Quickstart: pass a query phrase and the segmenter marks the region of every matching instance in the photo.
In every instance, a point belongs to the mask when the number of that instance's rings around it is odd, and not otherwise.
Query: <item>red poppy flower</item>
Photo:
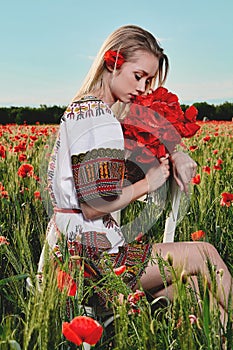
[[[216,165],[218,166],[222,164],[223,162],[223,161],[220,157],[217,161]]]
[[[104,59],[107,65],[113,69],[119,69],[125,61],[123,56],[120,52],[116,51],[109,50],[107,51],[106,51],[104,55]]]
[[[20,162],[22,162],[26,160],[27,160],[27,155],[22,153],[21,153],[18,158]]]
[[[18,145],[14,147],[14,152],[25,152],[26,150],[26,143],[25,141],[21,141]]]
[[[196,176],[192,178],[192,183],[197,185],[200,184],[201,180],[200,174],[197,174]]]
[[[126,267],[127,266],[123,265],[117,268],[115,268],[113,269],[115,274],[119,276],[119,275],[123,274],[126,270]]]
[[[213,149],[213,154],[217,154],[218,152],[218,150],[216,148],[214,151]]]
[[[198,149],[198,146],[196,145],[192,145],[194,146],[190,146],[189,149],[192,153],[193,152],[197,149]]]
[[[209,137],[208,135],[204,137],[203,140],[204,142],[208,142],[210,139],[210,135]]]
[[[85,316],[76,316],[70,323],[66,322],[63,323],[62,328],[62,332],[65,337],[70,341],[79,346],[84,342],[85,342],[91,345],[95,345],[100,339],[102,335],[103,331],[103,329],[101,325],[95,320],[89,317]]]
[[[2,236],[0,236],[0,245],[9,245],[9,242],[8,242],[6,237]]]
[[[194,232],[191,234],[191,237],[194,242],[195,241],[199,240],[205,236],[205,232],[203,230],[199,230]]]
[[[203,165],[202,170],[208,174],[209,176],[211,171],[211,170],[209,166],[204,166]]]
[[[130,161],[149,164],[154,162],[155,158],[160,158],[167,153],[172,153],[176,145],[181,143],[182,136],[188,138],[194,135],[200,128],[196,123],[197,109],[193,106],[189,107],[184,114],[182,110],[176,95],[170,92],[165,87],[160,87],[146,95],[137,96],[134,100],[127,115],[122,122],[122,127],[124,135],[125,145],[125,149],[131,151]]]
[[[76,295],[77,287],[75,282],[69,274],[64,271],[60,270],[59,270],[57,274],[57,285],[59,290],[62,291],[65,289],[67,289],[67,295],[70,296],[74,296]]]
[[[231,203],[233,203],[233,194],[227,192],[223,192],[221,195],[222,197],[220,203],[221,206],[225,206],[230,207]]]
[[[4,198],[8,198],[8,191],[4,190],[0,192],[0,197]]]
[[[23,178],[33,176],[34,170],[33,166],[31,164],[25,163],[26,164],[22,164],[19,168],[18,171],[18,175]]]
[[[34,194],[34,198],[40,200],[41,200],[41,196],[40,191],[35,191]]]
[[[215,170],[221,170],[223,168],[219,165],[214,165],[213,168]]]
[[[5,158],[6,156],[6,149],[4,145],[0,145],[0,157]]]

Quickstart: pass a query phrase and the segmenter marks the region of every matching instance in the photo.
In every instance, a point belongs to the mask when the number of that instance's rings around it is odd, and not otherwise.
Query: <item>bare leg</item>
[[[169,253],[172,256],[174,269],[185,270],[188,276],[195,276],[199,272],[206,277],[211,291],[211,281],[206,262],[207,258],[209,258],[212,264],[216,266],[216,271],[222,271],[224,274],[216,273],[217,291],[219,297],[219,301],[222,307],[226,310],[226,305],[232,284],[232,278],[228,269],[214,246],[205,242],[177,242],[175,243],[162,243],[154,245],[152,254],[155,258],[148,266],[145,271],[140,280],[142,287],[146,290],[154,290],[154,295],[157,296],[160,290],[164,289],[163,281],[161,277],[159,268],[157,262],[156,264],[156,253],[165,259]],[[167,277],[167,282],[171,284],[171,277],[168,272]]]

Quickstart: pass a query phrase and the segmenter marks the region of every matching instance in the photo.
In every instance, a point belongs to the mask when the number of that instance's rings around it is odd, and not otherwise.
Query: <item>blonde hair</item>
[[[120,52],[123,56],[125,61],[131,61],[138,50],[150,52],[156,56],[159,60],[159,68],[148,89],[154,87],[157,81],[157,86],[163,85],[167,77],[169,65],[168,58],[164,53],[154,36],[146,30],[138,26],[132,25],[125,25],[115,30],[103,43],[84,81],[73,100],[74,101],[79,99],[86,95],[90,95],[94,91],[101,89],[103,72],[106,68],[104,57],[105,52],[109,50]]]

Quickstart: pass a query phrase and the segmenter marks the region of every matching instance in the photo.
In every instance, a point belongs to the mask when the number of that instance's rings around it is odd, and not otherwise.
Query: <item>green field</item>
[[[67,308],[69,303],[73,316],[83,315],[84,311],[81,306],[85,297],[93,292],[94,287],[101,290],[102,280],[95,286],[90,282],[89,286],[84,285],[83,269],[78,269],[73,278],[78,286],[75,296],[67,297],[66,287],[62,292],[58,289],[56,271],[52,262],[48,259],[45,268],[43,284],[38,289],[36,276],[38,259],[44,242],[46,229],[51,212],[51,206],[46,185],[46,169],[53,142],[58,126],[40,125],[9,125],[0,126],[0,286],[0,349],[34,350],[76,349],[77,346],[67,341],[62,334],[62,323],[67,320]],[[171,265],[159,258],[162,274],[166,265],[172,272],[176,293],[172,304],[167,299],[151,301],[143,295],[137,302],[135,309],[129,301],[130,292],[120,277],[109,267],[109,273],[104,281],[105,287],[113,297],[109,302],[109,306],[115,317],[111,327],[104,327],[105,316],[97,314],[93,315],[103,326],[104,330],[101,340],[93,349],[135,350],[144,349],[160,350],[225,349],[232,350],[233,345],[232,332],[232,307],[231,300],[227,300],[229,307],[226,330],[221,326],[218,302],[212,303],[205,280],[198,275],[200,294],[198,299],[188,283],[183,271],[175,271]],[[233,274],[233,200],[227,201],[223,193],[233,194],[233,173],[232,152],[233,122],[202,122],[200,131],[191,139],[185,140],[184,148],[198,164],[197,172],[200,176],[192,185],[189,207],[180,221],[176,230],[175,241],[192,241],[191,233],[201,230],[205,233],[201,239],[212,243],[218,250],[229,269]],[[162,241],[166,210],[149,230],[148,240]],[[145,204],[139,201],[122,212],[122,224],[132,220]],[[27,291],[26,284],[26,277],[31,277],[33,288]],[[147,212],[145,220],[153,220],[153,206]],[[216,272],[210,265],[209,270],[214,286]]]

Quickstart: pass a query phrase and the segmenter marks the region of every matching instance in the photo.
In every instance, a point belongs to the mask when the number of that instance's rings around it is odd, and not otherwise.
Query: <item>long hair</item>
[[[94,61],[81,86],[73,100],[74,101],[79,99],[86,95],[90,95],[94,91],[101,89],[103,71],[106,69],[104,58],[105,51],[111,50],[120,52],[123,56],[125,61],[129,61],[135,56],[135,51],[140,50],[146,51],[155,55],[159,61],[159,68],[150,85],[147,89],[154,87],[157,81],[157,86],[163,85],[167,77],[169,65],[168,58],[153,35],[146,30],[138,26],[132,25],[125,25],[116,30],[104,41]]]

